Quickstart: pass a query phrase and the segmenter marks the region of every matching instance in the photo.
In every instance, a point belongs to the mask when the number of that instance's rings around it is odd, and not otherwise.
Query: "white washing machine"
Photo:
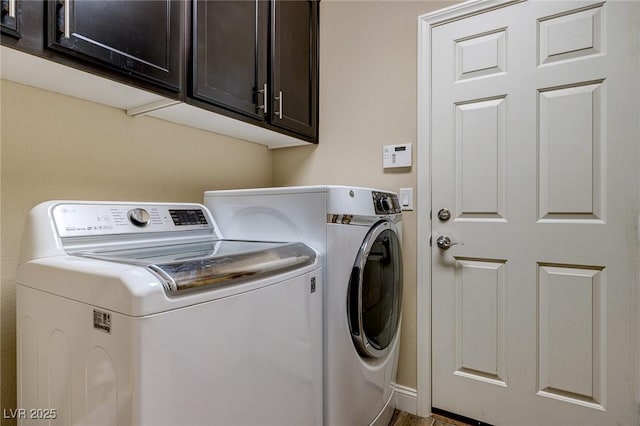
[[[320,263],[315,251],[303,243],[229,241],[222,239],[208,210],[199,204],[51,201],[34,207],[26,224],[17,281],[18,399],[20,425],[41,424],[43,417],[65,425],[223,425],[322,425],[322,291]]]
[[[400,246],[401,212],[396,194],[380,190],[340,186],[313,186],[223,191],[209,191],[205,193],[205,204],[210,208],[223,232],[228,238],[300,241],[314,247],[321,253],[325,278],[324,295],[324,385],[325,425],[332,426],[387,425],[395,407],[394,395],[398,356],[402,293],[402,259]]]

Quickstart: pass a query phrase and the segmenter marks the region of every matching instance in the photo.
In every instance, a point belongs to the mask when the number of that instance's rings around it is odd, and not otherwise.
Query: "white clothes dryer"
[[[199,204],[53,201],[35,206],[26,223],[17,281],[18,404],[25,412],[19,424],[40,424],[30,413],[45,413],[58,424],[89,425],[221,425],[322,425],[322,307],[320,263],[314,250],[304,244],[223,240],[208,209]]]
[[[267,241],[276,240],[301,241],[315,248],[321,254],[325,279],[323,316],[324,332],[324,421],[327,426],[348,426],[387,425],[395,409],[394,396],[398,357],[402,294],[401,211],[396,194],[381,190],[342,186],[309,186],[206,192],[204,200],[227,238],[256,238]]]

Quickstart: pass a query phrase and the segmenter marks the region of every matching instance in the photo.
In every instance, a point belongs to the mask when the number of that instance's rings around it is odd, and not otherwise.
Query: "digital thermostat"
[[[406,144],[390,145],[385,145],[383,148],[383,168],[385,169],[389,168],[410,167],[412,166],[412,146],[411,142]]]

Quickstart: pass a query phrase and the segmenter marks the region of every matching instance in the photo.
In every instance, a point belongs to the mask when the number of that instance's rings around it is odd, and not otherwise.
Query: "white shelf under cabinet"
[[[307,145],[307,142],[196,107],[143,90],[32,55],[4,46],[0,46],[0,77],[4,79],[117,108],[130,115],[137,116],[144,115],[264,145],[271,149],[292,146]]]

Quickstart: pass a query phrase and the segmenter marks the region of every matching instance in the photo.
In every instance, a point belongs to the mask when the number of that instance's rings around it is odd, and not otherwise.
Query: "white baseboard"
[[[407,412],[411,414],[417,414],[417,393],[416,389],[401,385],[397,384],[395,388],[396,409]]]

